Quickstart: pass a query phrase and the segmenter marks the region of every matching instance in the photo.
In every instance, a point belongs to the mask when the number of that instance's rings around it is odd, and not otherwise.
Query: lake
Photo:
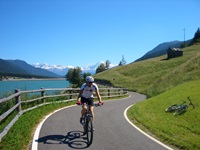
[[[2,94],[6,92],[10,92],[14,93],[15,89],[26,90],[35,90],[43,88],[65,88],[69,87],[70,83],[64,79],[62,80],[14,80],[0,81],[0,96],[4,95]]]

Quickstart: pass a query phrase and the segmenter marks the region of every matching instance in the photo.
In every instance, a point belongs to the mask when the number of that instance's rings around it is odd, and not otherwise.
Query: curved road
[[[81,106],[75,106],[60,110],[53,114],[48,117],[44,122],[41,127],[39,135],[33,142],[34,147],[32,147],[32,150],[68,150],[77,149],[100,150],[163,150],[170,149],[159,144],[149,138],[140,132],[136,129],[125,119],[124,114],[125,109],[129,106],[137,102],[145,99],[146,97],[140,94],[131,92],[131,97],[119,100],[109,101],[105,101],[103,107],[95,107],[95,118],[94,125],[95,127],[93,143],[88,147],[86,138],[83,136],[83,132],[82,126],[79,122]]]

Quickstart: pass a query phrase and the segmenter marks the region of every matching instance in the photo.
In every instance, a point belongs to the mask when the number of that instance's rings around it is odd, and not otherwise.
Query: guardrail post
[[[123,88],[123,94],[127,94],[127,89],[125,88]]]
[[[15,97],[15,102],[16,104],[20,103],[18,107],[17,106],[17,111],[20,112],[21,110],[21,98],[20,93],[19,95]],[[19,89],[15,89],[15,93],[17,93],[21,91]]]
[[[108,98],[110,98],[110,89],[108,89]]]
[[[70,95],[70,99],[72,99],[72,90],[69,90]]]
[[[118,89],[118,94],[120,97],[120,93],[121,89]]]
[[[44,88],[41,88],[41,97],[44,97]],[[46,102],[45,101],[45,98],[42,98],[42,103]]]

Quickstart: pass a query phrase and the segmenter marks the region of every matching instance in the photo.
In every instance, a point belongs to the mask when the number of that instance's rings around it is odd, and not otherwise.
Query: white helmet
[[[91,76],[87,76],[86,78],[86,82],[94,82],[94,78]]]

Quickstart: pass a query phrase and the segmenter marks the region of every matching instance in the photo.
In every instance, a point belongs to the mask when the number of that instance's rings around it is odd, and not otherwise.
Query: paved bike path
[[[157,149],[162,150],[168,149],[157,143],[146,136],[133,127],[124,117],[124,112],[127,107],[137,102],[145,99],[146,97],[140,94],[131,92],[131,97],[120,100],[109,101],[105,102],[103,106],[95,108],[95,119],[94,124],[95,130],[94,132],[93,143],[88,147],[86,138],[83,134],[83,130],[82,126],[79,122],[81,106],[70,107],[59,111],[53,114],[45,120],[42,126],[39,134],[39,138],[36,140],[36,144],[38,144],[38,150],[68,150],[77,149],[100,150],[153,150]]]

